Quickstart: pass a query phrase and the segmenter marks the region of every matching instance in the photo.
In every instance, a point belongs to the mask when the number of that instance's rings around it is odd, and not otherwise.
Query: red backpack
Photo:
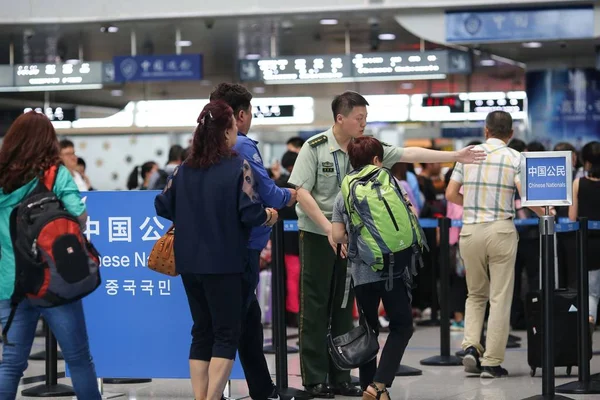
[[[11,299],[11,313],[2,333],[4,343],[7,344],[7,333],[14,317],[18,304],[26,298],[32,305],[40,307],[54,307],[70,303],[80,299],[93,292],[101,283],[99,268],[99,254],[87,239],[77,218],[68,212],[53,190],[59,166],[52,166],[44,175],[32,192],[26,196],[12,211],[10,219],[10,229],[16,268],[14,293]]]

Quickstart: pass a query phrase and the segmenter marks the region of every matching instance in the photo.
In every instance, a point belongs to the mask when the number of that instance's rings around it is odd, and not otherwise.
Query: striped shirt
[[[516,190],[516,186],[520,181],[520,170],[521,160],[520,153],[507,147],[503,141],[495,138],[490,138],[483,144],[476,147],[484,150],[487,154],[486,160],[479,164],[464,165],[458,162],[450,179],[462,184],[463,188],[463,204],[464,208],[463,219],[463,224],[477,224],[514,218],[515,213],[514,198]]]

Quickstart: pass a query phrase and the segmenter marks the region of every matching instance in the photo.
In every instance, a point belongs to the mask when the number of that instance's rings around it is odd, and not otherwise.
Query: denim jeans
[[[600,270],[592,270],[588,272],[589,280],[589,316],[593,318],[594,322],[597,322],[597,315],[598,307],[600,299]]]
[[[57,339],[70,372],[72,379],[73,387],[78,399],[93,400],[100,400],[101,396],[98,389],[95,369],[90,352],[84,315],[81,301],[53,308],[37,308],[32,306],[28,300],[24,300],[19,305],[8,334],[8,340],[13,346],[8,346],[4,344],[2,358],[0,365],[0,399],[5,400],[15,399],[20,380],[28,366],[27,362],[35,335],[37,323],[41,314]],[[10,301],[3,299],[0,303],[0,325],[5,326],[10,313]]]

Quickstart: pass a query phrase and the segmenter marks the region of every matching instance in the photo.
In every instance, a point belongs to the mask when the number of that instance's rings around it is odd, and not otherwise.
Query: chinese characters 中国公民
[[[133,233],[132,226],[133,222],[131,217],[108,217],[106,226],[101,227],[101,221],[93,220],[88,215],[85,234],[89,241],[94,236],[100,236],[104,227],[107,231],[108,240],[110,243],[117,242],[126,242],[130,243],[137,238],[132,237]],[[165,224],[161,223],[157,216],[152,217],[145,217],[144,221],[139,225],[138,230],[142,233],[139,238],[143,241],[157,241],[161,236],[165,229]]]
[[[528,175],[533,177],[537,176],[538,177],[555,177],[566,176],[566,170],[565,166],[555,166],[549,165],[551,166],[532,166],[528,168]]]
[[[155,286],[153,280],[140,280],[137,286],[135,280],[129,280],[125,279],[120,281],[113,279],[108,279],[105,284],[105,288],[108,295],[114,296],[118,294],[119,289],[121,289],[125,292],[129,292],[132,296],[136,296],[136,289],[139,293],[153,296],[156,291],[156,295],[165,296],[169,296],[171,289],[170,280],[159,280]],[[119,282],[121,282],[121,286],[119,286]]]

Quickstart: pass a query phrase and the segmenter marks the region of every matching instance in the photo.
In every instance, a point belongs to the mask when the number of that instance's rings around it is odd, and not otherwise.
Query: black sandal
[[[372,383],[372,384],[368,385],[375,390],[377,394],[375,395],[374,395],[366,390],[363,391],[363,395],[362,399],[365,400],[381,400],[381,396],[384,394],[388,395],[387,396],[389,400],[390,398],[389,393],[387,389],[386,388],[382,389],[379,389],[376,385]]]

